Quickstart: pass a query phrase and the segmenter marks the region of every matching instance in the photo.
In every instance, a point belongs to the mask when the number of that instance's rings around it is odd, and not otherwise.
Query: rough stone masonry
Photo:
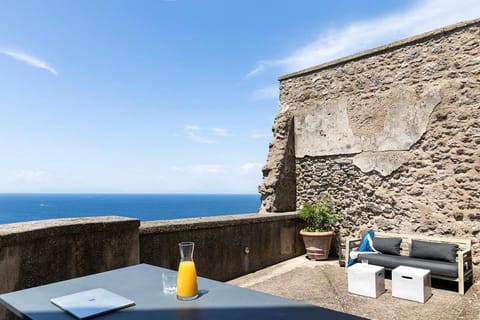
[[[264,180],[259,188],[262,197],[261,212],[294,211],[307,202],[315,202],[322,193],[332,195],[345,219],[338,225],[340,241],[370,227],[376,230],[467,238],[472,240],[474,264],[480,264],[480,18],[440,29],[284,76],[280,77],[280,109],[274,124],[268,159],[263,169]]]

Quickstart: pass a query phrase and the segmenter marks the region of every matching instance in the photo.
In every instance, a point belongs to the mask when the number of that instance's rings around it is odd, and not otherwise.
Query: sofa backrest
[[[427,236],[422,235],[410,234],[401,234],[381,232],[375,232],[375,237],[384,238],[402,238],[400,255],[409,256],[411,247],[412,240],[418,240],[430,242],[441,243],[457,244],[459,251],[471,250],[471,240],[465,239],[448,238]]]

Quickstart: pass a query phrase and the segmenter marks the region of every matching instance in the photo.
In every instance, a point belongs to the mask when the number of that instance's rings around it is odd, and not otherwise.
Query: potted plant
[[[334,208],[334,202],[329,195],[321,197],[317,203],[313,204],[305,203],[298,213],[299,218],[305,221],[306,227],[300,231],[300,236],[302,234],[308,258],[314,260],[324,260],[328,258],[329,253],[334,233],[333,228],[339,217]]]

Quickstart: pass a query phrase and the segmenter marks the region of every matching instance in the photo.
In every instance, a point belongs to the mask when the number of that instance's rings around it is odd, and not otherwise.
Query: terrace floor
[[[388,275],[385,281],[386,292],[376,299],[351,294],[347,292],[347,275],[344,269],[339,266],[338,260],[320,261],[310,261],[304,255],[244,276],[228,282],[232,284],[275,295],[316,305],[335,310],[344,312],[371,319],[469,319],[480,320],[480,283],[478,282],[471,286],[463,297],[456,292],[456,283],[442,282],[433,281],[432,297],[424,304],[391,297],[391,279]]]

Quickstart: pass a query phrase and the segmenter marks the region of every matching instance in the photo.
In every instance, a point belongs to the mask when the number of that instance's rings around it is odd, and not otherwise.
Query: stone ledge
[[[408,45],[423,41],[429,38],[453,32],[460,29],[466,28],[473,25],[480,24],[480,18],[475,20],[464,21],[445,27],[410,37],[384,45],[371,49],[366,50],[361,52],[337,59],[321,64],[288,74],[278,77],[279,82],[280,81],[305,75],[336,66],[340,64],[364,58],[381,53],[399,48]]]
[[[0,244],[3,246],[13,243],[25,242],[45,238],[52,238],[67,234],[71,234],[108,231],[109,232],[119,231],[129,229],[138,228],[140,224],[139,219],[117,216],[102,216],[98,217],[92,217],[70,218],[42,220],[7,224],[0,225]]]
[[[287,212],[283,213],[257,213],[247,214],[229,215],[210,217],[165,220],[141,222],[140,229],[140,235],[154,234],[160,232],[169,232],[195,230],[214,228],[218,228],[235,225],[261,223],[263,222],[278,221],[291,219],[296,217],[296,212]]]

